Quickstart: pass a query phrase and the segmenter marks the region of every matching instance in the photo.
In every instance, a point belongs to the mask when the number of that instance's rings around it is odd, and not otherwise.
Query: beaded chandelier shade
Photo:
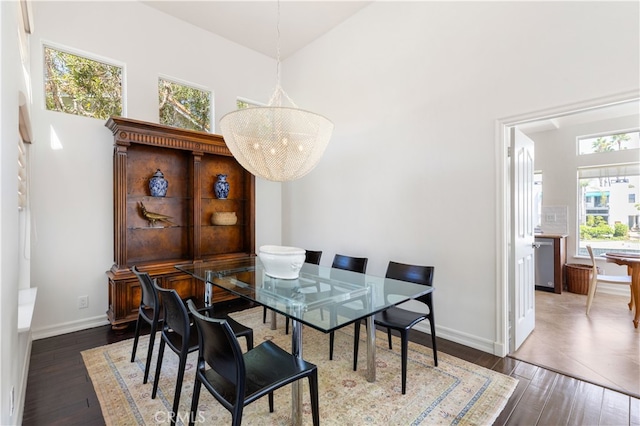
[[[278,26],[277,86],[267,106],[253,106],[228,113],[220,119],[220,129],[229,149],[241,166],[256,176],[273,181],[291,181],[302,177],[311,171],[319,162],[328,144],[334,127],[332,122],[323,116],[298,108],[282,89],[280,83],[279,25]],[[288,102],[291,106],[283,106],[284,101]],[[279,21],[279,1],[278,3],[278,23]]]
[[[220,119],[221,130],[228,147],[240,164],[254,175],[273,181],[288,181],[298,179],[310,172],[319,162],[329,142],[334,126],[326,117],[294,107],[285,107],[273,104],[273,99],[268,106],[243,108],[227,114]],[[279,86],[274,97],[286,96]]]

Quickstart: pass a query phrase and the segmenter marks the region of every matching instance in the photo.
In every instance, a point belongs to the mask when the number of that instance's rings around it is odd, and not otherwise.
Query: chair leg
[[[289,333],[289,328],[290,318],[288,317],[286,317],[285,324],[285,334],[288,335]]]
[[[267,309],[266,307],[263,307],[263,323],[266,323]]]
[[[430,321],[430,328],[432,339],[432,347],[434,359],[434,366],[438,367],[437,351],[436,342],[435,323],[433,313],[433,311],[430,307],[429,323]]]
[[[148,349],[147,353],[147,357],[145,365],[145,369],[143,381],[143,385],[147,383],[149,374],[151,361],[152,357],[154,344],[156,335],[156,326],[152,325],[149,337]]]
[[[155,399],[157,392],[158,385],[161,368],[162,363],[163,359],[163,355],[165,346],[165,342],[164,339],[161,339],[159,348],[158,357],[154,379],[154,381],[152,393],[152,399]]]
[[[317,374],[317,370],[315,370],[308,376],[309,382],[310,396],[313,421],[313,426],[319,426],[320,422],[319,417],[319,395]]]
[[[135,329],[133,346],[132,350],[131,361],[129,362],[134,362],[138,343],[140,330],[141,326],[140,316],[139,315],[136,325]]]
[[[244,405],[244,401],[236,401],[236,403],[234,407],[233,407],[231,411],[232,417],[232,426],[240,426],[241,424]]]
[[[357,371],[358,354],[359,350],[359,340],[361,325],[360,321],[356,321],[354,324],[354,340],[353,367],[353,371]]]
[[[335,334],[332,330],[332,332],[330,332],[330,343],[329,360],[333,360],[333,354],[334,346]],[[332,326],[336,324],[337,322],[337,310],[333,307],[330,311],[330,325]]]
[[[253,331],[251,331],[245,335],[247,345],[247,349],[249,350],[253,349]]]
[[[330,332],[330,345],[329,360],[333,360],[334,338],[335,338],[334,333],[335,332]]]
[[[179,364],[178,369],[178,375],[176,381],[176,385],[174,395],[174,399],[172,411],[172,423],[174,423],[178,413],[179,403],[183,381],[186,363],[188,352],[188,348],[183,347],[180,356]]]
[[[196,375],[192,397],[191,409],[190,410],[189,426],[194,426],[195,421],[196,417],[196,413],[198,406],[199,398],[201,387],[201,382],[198,376],[197,372]]]
[[[587,301],[586,314],[589,315],[590,310],[593,299],[595,295],[597,285],[597,281],[595,280],[590,280],[588,288],[588,294]]]
[[[634,297],[634,289],[633,285],[630,284],[630,302],[628,303],[629,309],[629,310],[633,310],[635,304]],[[633,272],[631,266],[627,266],[627,275],[632,276],[633,274]]]
[[[401,330],[401,369],[402,391],[402,395],[406,394],[406,378],[407,368],[408,346],[408,334],[407,330]]]
[[[392,349],[392,338],[391,329],[389,328],[387,328],[388,340],[388,346],[391,351]]]
[[[268,394],[269,412],[272,413],[274,412],[274,399],[273,392],[272,392]]]

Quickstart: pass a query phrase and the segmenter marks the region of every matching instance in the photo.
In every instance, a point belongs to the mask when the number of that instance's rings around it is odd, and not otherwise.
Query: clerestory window
[[[120,66],[82,56],[48,46],[44,46],[45,102],[48,110],[101,119],[107,119],[112,116],[123,116],[123,88],[122,84],[123,68]]]

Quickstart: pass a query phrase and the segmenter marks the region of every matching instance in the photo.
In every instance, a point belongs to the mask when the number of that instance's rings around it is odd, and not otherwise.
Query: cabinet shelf
[[[155,197],[148,195],[127,194],[127,200],[134,200],[152,202],[158,202],[175,200],[180,201],[187,201],[193,197],[164,196],[166,197]]]
[[[212,201],[216,201],[221,203],[228,202],[244,202],[248,200],[243,198],[230,199],[232,198],[221,199],[209,197],[202,197],[202,200]]]
[[[186,130],[118,117],[111,117],[105,125],[114,135],[113,173],[114,221],[114,264],[107,273],[109,286],[109,306],[107,315],[114,329],[123,328],[137,319],[137,311],[141,296],[139,283],[129,267],[136,265],[156,278],[162,287],[176,289],[181,297],[203,297],[202,284],[173,268],[178,263],[187,263],[254,254],[255,240],[255,178],[240,166],[230,152],[221,136],[202,132]],[[168,182],[167,196],[154,198],[149,192],[149,180],[159,168]],[[211,225],[212,212],[235,211],[239,222],[234,225]],[[144,204],[147,211],[168,216],[171,223],[151,227],[140,211],[140,203]],[[214,193],[214,184],[218,174],[226,174],[230,187],[228,199],[218,199]]]

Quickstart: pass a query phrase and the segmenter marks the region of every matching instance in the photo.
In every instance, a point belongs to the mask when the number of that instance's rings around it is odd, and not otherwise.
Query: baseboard
[[[494,354],[495,346],[494,342],[486,339],[482,339],[475,336],[445,327],[436,326],[436,335],[441,338],[473,348],[487,353]],[[427,320],[415,325],[414,329],[425,333],[430,334],[430,328]]]
[[[64,323],[36,329],[32,331],[33,340],[37,340],[106,325],[110,324],[104,315],[81,320]],[[495,342],[445,327],[436,326],[436,330],[437,336],[490,354],[495,354],[496,348]],[[415,325],[414,329],[430,335],[430,328],[427,321]]]
[[[101,315],[96,317],[90,318],[53,325],[32,330],[33,340],[37,340],[83,330],[110,324],[105,315]]]

